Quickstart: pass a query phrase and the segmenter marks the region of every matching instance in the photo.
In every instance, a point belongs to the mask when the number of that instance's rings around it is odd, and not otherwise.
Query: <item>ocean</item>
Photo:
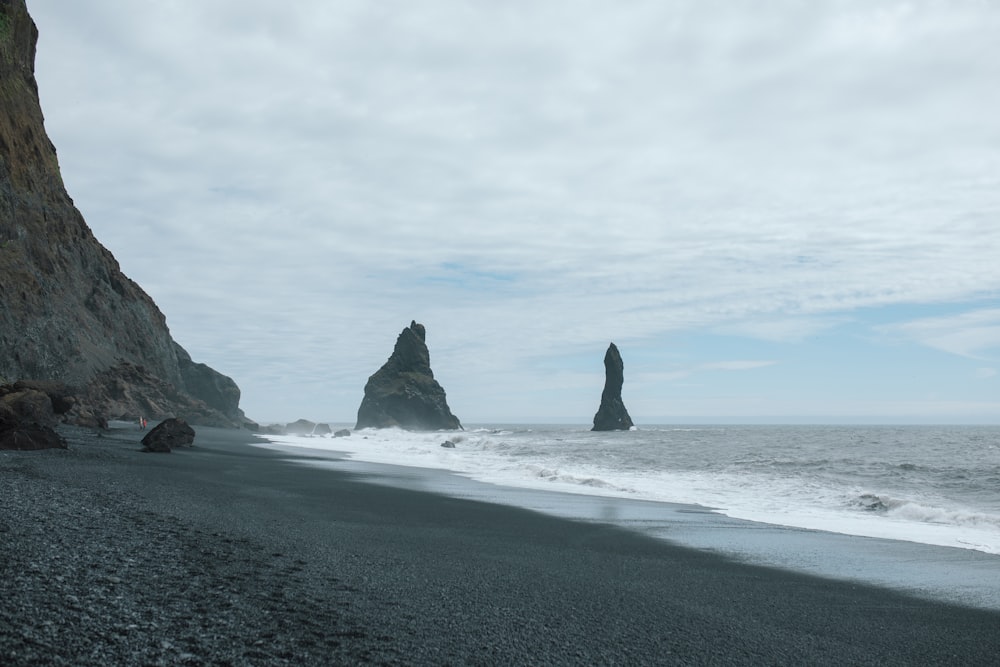
[[[696,505],[729,517],[776,525],[969,549],[1000,555],[1000,426],[729,426],[644,426],[627,432],[593,432],[582,426],[540,425],[477,425],[460,432],[410,432],[394,429],[364,429],[348,437],[268,436],[275,444],[335,452],[355,461],[444,470],[494,485],[650,501]],[[441,447],[447,439],[455,447]]]

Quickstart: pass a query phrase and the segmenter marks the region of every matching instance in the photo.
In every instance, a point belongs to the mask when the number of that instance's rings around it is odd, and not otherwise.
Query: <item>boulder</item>
[[[87,409],[76,411],[70,422],[74,425],[99,430],[107,430],[109,426],[106,418]]]
[[[607,351],[604,360],[606,379],[599,409],[595,415],[592,431],[630,430],[634,425],[624,405],[621,394],[624,380],[623,371],[624,366],[619,350],[612,341]]]
[[[285,426],[285,433],[289,435],[312,435],[317,424],[305,419],[300,419]]]
[[[19,422],[34,423],[51,426],[55,425],[56,421],[52,403],[48,395],[36,389],[18,389],[16,384],[12,387],[9,385],[4,388],[5,392],[0,395],[0,404],[4,405],[13,419]]]
[[[10,419],[0,414],[0,450],[35,450],[55,448],[67,448],[66,440],[49,426],[17,419]]]
[[[313,435],[326,435],[331,434],[332,430],[329,424],[323,423],[317,423],[313,430]]]
[[[351,431],[348,429],[339,429],[341,430],[337,430],[334,434],[334,437],[347,437],[351,435]]]
[[[412,321],[410,325],[399,334],[392,354],[383,366],[368,379],[364,391],[364,396],[358,411],[356,429],[398,427],[409,430],[456,430],[462,428],[460,422],[451,412],[447,404],[445,391],[435,379],[429,363],[429,351],[425,341],[426,332],[423,325]]]
[[[195,437],[195,431],[183,419],[169,418],[160,423],[142,438],[143,451],[168,453],[173,449],[192,445]]]
[[[14,383],[13,388],[16,390],[25,390],[29,389],[39,391],[44,393],[48,396],[51,403],[54,414],[61,415],[65,414],[71,410],[76,404],[76,400],[69,390],[65,383],[54,381],[28,380],[23,379]]]
[[[18,389],[11,385],[2,385],[0,389],[0,450],[32,450],[67,447],[66,441],[52,427],[55,423],[51,403],[47,395],[40,391],[29,389]]]

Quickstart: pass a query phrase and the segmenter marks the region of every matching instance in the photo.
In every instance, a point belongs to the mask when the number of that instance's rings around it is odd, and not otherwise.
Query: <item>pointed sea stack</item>
[[[409,430],[455,430],[463,427],[447,406],[445,391],[434,378],[429,362],[429,351],[425,342],[425,327],[412,320],[410,325],[401,332],[397,339],[393,353],[387,361],[366,383],[364,397],[358,411],[356,429],[398,427]]]
[[[605,356],[604,361],[606,372],[606,380],[599,409],[594,418],[593,431],[629,430],[634,425],[624,405],[621,394],[624,380],[623,371],[624,365],[620,354],[615,344],[611,342]]]

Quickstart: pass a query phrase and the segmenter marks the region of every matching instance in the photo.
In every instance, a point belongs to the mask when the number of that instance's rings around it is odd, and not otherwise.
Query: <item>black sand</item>
[[[165,454],[139,453],[139,431],[118,431],[99,439],[76,429],[68,451],[0,452],[0,664],[427,664],[996,664],[1000,658],[1000,613],[929,602],[880,589],[736,563],[709,553],[678,547],[609,526],[567,521],[518,509],[369,484],[352,475],[285,463],[287,455],[245,445],[246,434],[199,428],[194,449]]]

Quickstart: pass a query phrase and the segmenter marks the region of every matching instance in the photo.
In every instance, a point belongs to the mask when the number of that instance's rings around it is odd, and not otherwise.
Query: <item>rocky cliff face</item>
[[[604,359],[604,363],[606,371],[606,380],[599,409],[594,418],[593,431],[629,430],[634,425],[624,405],[621,394],[624,380],[623,370],[624,366],[620,353],[615,344],[611,342]]]
[[[0,169],[0,376],[9,380],[26,378],[62,381],[81,394],[102,389],[93,383],[128,379],[134,367],[206,405],[216,423],[235,425],[244,418],[238,407],[239,392],[232,380],[202,365],[196,365],[172,339],[163,314],[141,288],[122,273],[113,255],[97,241],[63,185],[55,149],[45,131],[34,72],[35,47],[38,33],[23,0],[0,0]],[[130,418],[141,414],[160,419],[185,406],[163,403],[163,414],[142,413],[140,402],[122,402],[120,414],[108,414],[107,418]],[[141,399],[142,389],[137,389],[135,398]]]
[[[461,424],[448,407],[444,390],[434,378],[429,361],[429,351],[425,341],[425,327],[413,321],[398,337],[392,354],[387,361],[366,383],[364,397],[358,412],[357,429],[369,427],[382,428],[395,426],[410,430],[450,430],[461,429]]]

